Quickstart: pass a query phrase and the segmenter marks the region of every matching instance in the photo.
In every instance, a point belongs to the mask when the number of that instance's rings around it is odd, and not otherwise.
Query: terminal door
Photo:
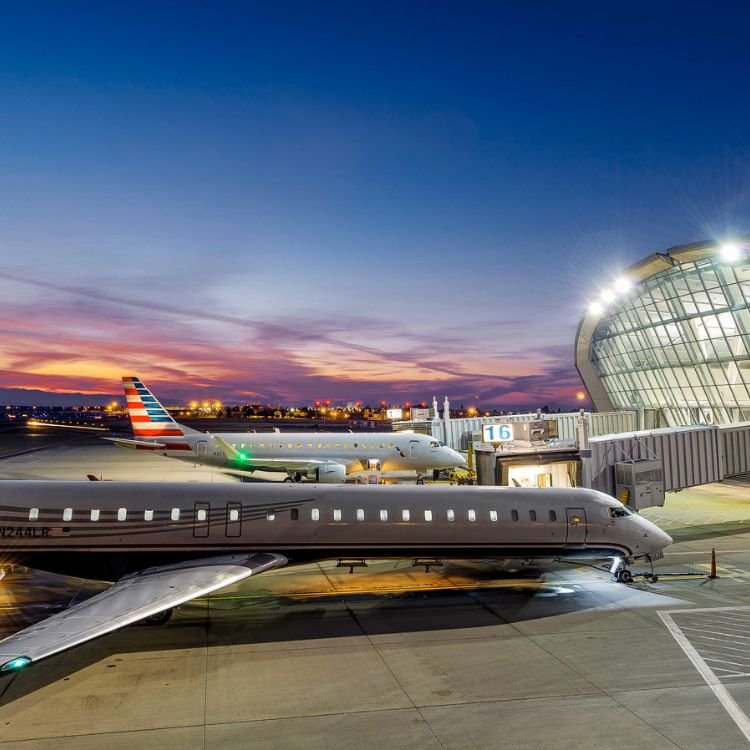
[[[581,508],[566,508],[567,522],[567,543],[572,544],[582,544],[586,542],[587,528],[585,510]]]
[[[410,458],[419,458],[419,441],[413,440],[410,443]]]

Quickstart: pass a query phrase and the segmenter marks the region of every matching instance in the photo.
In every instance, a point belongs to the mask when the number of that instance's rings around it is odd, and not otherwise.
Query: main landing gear
[[[288,475],[284,480],[284,482],[291,482],[298,483],[302,481],[302,476],[301,472],[295,472]]]
[[[140,621],[136,624],[147,626],[158,626],[166,624],[172,616],[173,611],[171,608],[150,616]]]

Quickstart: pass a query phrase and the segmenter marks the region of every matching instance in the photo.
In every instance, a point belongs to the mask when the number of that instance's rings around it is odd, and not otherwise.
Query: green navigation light
[[[249,458],[248,457],[247,454],[241,453],[239,455],[240,460],[245,461]]]
[[[20,670],[26,666],[31,663],[31,659],[27,657],[18,657],[0,666],[0,672],[16,671]]]

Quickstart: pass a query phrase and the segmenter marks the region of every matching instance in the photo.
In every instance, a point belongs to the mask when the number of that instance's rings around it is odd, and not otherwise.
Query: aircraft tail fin
[[[183,437],[186,433],[195,431],[178,424],[147,388],[139,378],[131,376],[123,376],[123,383],[129,414],[134,435],[139,438]]]

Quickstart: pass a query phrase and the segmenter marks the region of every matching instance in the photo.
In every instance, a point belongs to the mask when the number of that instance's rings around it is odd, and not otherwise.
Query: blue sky
[[[278,400],[422,400],[437,395],[507,406],[569,403],[580,386],[572,364],[575,326],[590,297],[620,269],[651,252],[677,244],[750,231],[750,154],[746,4],[545,2],[269,3],[25,3],[8,4],[0,31],[0,247],[7,276],[1,278],[0,387],[112,393],[121,374],[137,374],[167,395]]]

